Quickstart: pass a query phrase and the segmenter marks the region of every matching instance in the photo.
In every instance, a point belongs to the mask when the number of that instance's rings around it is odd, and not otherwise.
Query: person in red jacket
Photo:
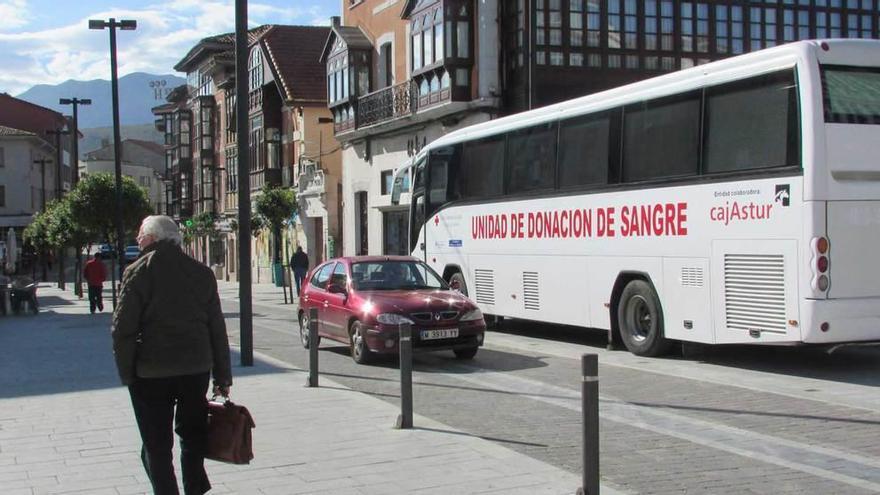
[[[90,311],[93,315],[97,307],[99,311],[103,312],[104,307],[102,297],[103,287],[103,283],[106,279],[106,269],[102,261],[98,259],[97,253],[94,253],[86,264],[83,271],[83,275],[87,282],[88,288],[88,294],[90,306]]]

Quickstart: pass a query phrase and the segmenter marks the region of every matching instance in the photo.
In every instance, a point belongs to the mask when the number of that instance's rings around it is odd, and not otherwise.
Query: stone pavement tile
[[[236,368],[233,400],[248,407],[255,418],[254,442],[256,457],[250,466],[235,466],[208,461],[206,466],[216,494],[351,494],[355,495],[417,493],[421,490],[460,494],[504,490],[509,493],[572,493],[580,481],[571,474],[487,441],[458,431],[438,422],[416,415],[413,430],[392,430],[398,407],[346,388],[322,376],[322,388],[303,388],[305,372],[259,355],[257,365],[248,369]],[[82,360],[75,346],[95,346],[94,342],[66,332],[63,322],[88,309],[81,301],[49,309],[28,323],[44,328],[15,329],[16,345],[36,353],[42,344],[59,342],[67,352],[53,355],[55,360],[41,360],[41,380],[54,380],[57,373],[45,367],[55,366],[67,373],[76,373],[79,388],[49,389],[37,379],[23,382],[11,397],[0,397],[0,476],[8,476],[1,493],[29,489],[35,493],[134,494],[151,492],[139,459],[140,444],[127,391],[117,383],[111,355]],[[86,319],[84,325],[107,325],[107,319]],[[0,390],[8,390],[6,382],[15,377],[0,376]],[[0,337],[11,329],[0,319]],[[66,296],[59,291],[45,290],[43,294]],[[107,345],[110,336],[101,333],[100,340]],[[78,363],[63,361],[71,356],[78,356]]]

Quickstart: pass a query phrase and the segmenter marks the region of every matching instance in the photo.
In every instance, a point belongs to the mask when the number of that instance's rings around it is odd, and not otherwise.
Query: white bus
[[[476,301],[485,314],[602,329],[636,355],[655,356],[666,352],[673,340],[707,343],[822,344],[880,341],[880,234],[880,42],[871,40],[831,40],[799,42],[738,56],[459,130],[434,141],[396,172],[395,202],[404,173],[414,172],[410,211],[412,252]]]

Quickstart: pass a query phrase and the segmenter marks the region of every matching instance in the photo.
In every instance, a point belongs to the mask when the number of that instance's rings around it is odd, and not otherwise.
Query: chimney
[[[339,27],[340,25],[340,17],[338,16],[332,16],[331,19],[331,26],[334,27]]]

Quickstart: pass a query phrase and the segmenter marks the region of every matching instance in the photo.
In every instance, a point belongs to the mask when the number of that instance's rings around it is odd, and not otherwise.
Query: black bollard
[[[594,354],[583,354],[582,359],[582,399],[583,421],[583,486],[577,490],[577,495],[599,495],[600,482],[599,477],[599,431],[598,356]]]
[[[401,396],[401,414],[398,416],[395,428],[400,429],[411,429],[413,425],[412,382],[412,351],[411,328],[410,324],[404,324],[399,326],[399,346],[400,368]]]
[[[318,308],[309,308],[309,315],[309,374],[307,384],[308,387],[318,387],[318,312]]]

